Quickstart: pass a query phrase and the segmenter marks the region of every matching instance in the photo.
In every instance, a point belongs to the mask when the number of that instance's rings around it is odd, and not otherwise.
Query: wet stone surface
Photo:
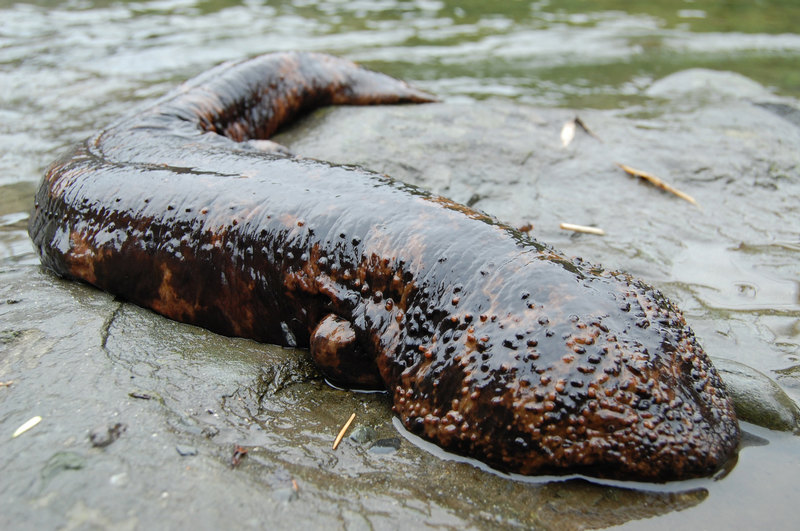
[[[721,482],[708,479],[657,486],[592,482],[577,477],[551,481],[504,477],[416,445],[396,429],[388,396],[340,391],[327,386],[305,352],[224,337],[164,319],[83,285],[65,282],[42,270],[28,251],[3,262],[0,271],[0,459],[0,522],[19,528],[222,526],[234,519],[241,528],[321,526],[391,528],[397,525],[472,528],[595,528],[621,524],[665,526],[693,521],[727,525],[788,521],[797,494],[798,438],[744,423],[748,436],[735,468]],[[796,220],[800,218],[800,128],[789,117],[797,106],[750,87],[744,99],[712,91],[715,76],[695,71],[701,92],[656,91],[664,106],[616,111],[577,111],[598,139],[579,130],[569,146],[561,145],[561,127],[576,116],[575,110],[536,109],[506,102],[323,110],[277,139],[304,156],[364,165],[480,208],[518,226],[532,223],[534,235],[573,255],[629,271],[664,290],[680,305],[710,355],[747,364],[774,378],[790,400],[800,398],[797,321],[800,317],[800,267]],[[625,175],[614,163],[618,161],[655,174],[698,199],[699,208]],[[576,235],[557,229],[560,221],[603,227],[607,236]],[[354,427],[335,452],[331,443],[350,413],[357,413]],[[13,440],[14,430],[36,414],[44,420]],[[738,509],[742,498],[759,508],[755,517]],[[13,246],[20,246],[17,226],[4,233]]]
[[[716,368],[719,370],[734,401],[738,418],[773,430],[788,431],[800,434],[800,409],[795,403],[781,388],[777,383],[762,373],[746,365],[729,360],[717,358],[713,360]]]

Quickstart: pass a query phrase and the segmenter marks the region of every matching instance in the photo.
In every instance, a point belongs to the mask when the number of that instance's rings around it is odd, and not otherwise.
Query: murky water
[[[515,1],[361,0],[228,1],[170,0],[131,2],[45,0],[23,3],[0,0],[0,266],[37,264],[25,231],[32,194],[45,167],[63,150],[126,111],[165,92],[179,82],[222,61],[278,50],[303,49],[342,55],[407,80],[454,103],[498,99],[549,108],[610,110],[626,117],[648,119],[651,132],[662,128],[660,117],[681,105],[653,89],[654,81],[688,68],[701,67],[741,73],[789,102],[800,99],[800,5],[795,0],[723,3],[703,0],[641,3],[634,9],[622,0]],[[782,160],[768,176],[730,175],[729,179],[749,178],[748,187],[733,187],[704,213],[690,218],[706,236],[711,232],[709,216],[718,215],[719,227],[716,242],[680,240],[663,229],[664,241],[646,241],[634,230],[626,240],[577,240],[546,229],[547,211],[559,213],[568,185],[539,188],[536,227],[543,227],[544,239],[583,256],[622,267],[653,281],[678,300],[711,353],[740,360],[776,378],[796,401],[800,398],[800,267],[800,199],[797,195],[799,159],[794,165]],[[692,506],[649,522],[655,526],[736,524],[745,504],[748,522],[759,521],[759,511],[770,512],[773,521],[787,522],[775,508],[789,503],[796,491],[788,487],[798,471],[797,444],[793,437],[748,427],[771,442],[769,456],[752,460],[749,447],[741,456],[735,477],[663,498],[641,495],[641,503],[662,504],[664,508],[649,515]],[[503,525],[528,521],[519,507],[530,493],[515,483],[491,479],[489,483],[507,490],[509,501],[487,520]],[[442,506],[459,509],[445,500],[465,494],[468,500],[480,500],[480,477],[461,491],[448,486],[430,495]],[[315,385],[283,399],[292,402],[338,400],[325,389]],[[558,485],[544,489],[543,514],[571,491]],[[720,177],[713,171],[701,171],[692,176],[701,194],[705,183]],[[448,471],[434,459],[422,463],[446,484]],[[370,411],[387,422],[389,409],[376,398]],[[455,526],[460,520],[430,513],[428,522]],[[390,491],[397,494],[414,475],[386,482]],[[379,514],[387,500],[361,501],[362,505]],[[298,451],[298,459],[326,459],[307,449]],[[361,466],[350,463],[342,471],[357,478]],[[281,430],[292,430],[292,421],[275,418]],[[310,432],[293,434],[299,449]],[[615,495],[597,490],[598,505]],[[250,413],[230,405],[232,417]],[[635,503],[621,505],[634,519]],[[761,498],[740,499],[761,490]],[[299,412],[296,423],[312,418]],[[784,193],[771,194],[778,185]]]

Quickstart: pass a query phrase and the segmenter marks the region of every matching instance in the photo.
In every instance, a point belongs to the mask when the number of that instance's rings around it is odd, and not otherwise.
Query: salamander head
[[[440,322],[434,335],[419,349],[422,354],[406,365],[394,387],[395,408],[404,424],[411,430],[457,453],[475,456],[501,470],[526,474],[557,473],[584,473],[595,476],[658,481],[708,475],[725,463],[736,449],[739,436],[737,421],[721,380],[679,312],[659,292],[624,275],[601,272],[569,283],[537,283],[537,290],[517,289],[513,278],[490,300],[483,293],[474,299],[476,312],[456,311]],[[470,300],[464,296],[458,308],[469,307]],[[492,310],[505,307],[505,314]]]

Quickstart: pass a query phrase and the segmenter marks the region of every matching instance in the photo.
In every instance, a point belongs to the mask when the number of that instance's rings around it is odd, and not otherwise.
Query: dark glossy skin
[[[291,346],[309,347],[322,370],[342,385],[383,385],[393,395],[395,412],[408,429],[451,451],[476,458],[498,469],[523,474],[576,473],[615,478],[660,481],[711,474],[734,454],[739,438],[738,424],[721,380],[679,312],[660,292],[629,276],[569,258],[486,215],[367,170],[271,154],[275,146],[262,142],[296,114],[321,105],[423,102],[432,98],[397,81],[338,59],[312,54],[275,54],[220,67],[189,82],[144,111],[124,118],[79,146],[49,169],[37,196],[29,231],[44,264],[64,277],[80,279],[174,319],[222,333]]]

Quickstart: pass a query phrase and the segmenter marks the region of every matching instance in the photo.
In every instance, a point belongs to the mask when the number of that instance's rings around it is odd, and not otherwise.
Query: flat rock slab
[[[142,528],[209,527],[295,528],[300,527],[392,528],[398,525],[473,528],[596,528],[658,516],[657,523],[742,525],[789,521],[798,494],[795,473],[799,445],[795,437],[744,424],[748,434],[737,465],[724,481],[700,480],[657,487],[634,484],[603,484],[575,478],[552,482],[503,477],[418,446],[398,432],[385,395],[348,393],[326,386],[304,352],[219,336],[168,320],[85,286],[60,280],[40,268],[29,255],[0,266],[0,524],[13,528],[98,527]],[[798,399],[798,336],[800,259],[796,220],[800,218],[800,128],[788,118],[795,104],[734,99],[695,102],[685,95],[661,108],[578,112],[595,137],[580,129],[565,147],[560,132],[576,111],[535,109],[503,102],[321,110],[277,139],[304,156],[366,166],[472,205],[517,226],[533,224],[532,234],[572,254],[641,276],[676,300],[710,353],[755,367],[765,373],[784,368],[778,381],[791,398]],[[623,173],[617,161],[655,174],[698,199],[699,208]],[[336,451],[331,442],[352,412],[357,414],[352,429],[370,436],[363,439],[346,437]],[[576,235],[557,228],[561,221],[603,227],[607,236]],[[35,415],[43,420],[15,438],[12,432]],[[757,511],[740,509],[743,498]]]

